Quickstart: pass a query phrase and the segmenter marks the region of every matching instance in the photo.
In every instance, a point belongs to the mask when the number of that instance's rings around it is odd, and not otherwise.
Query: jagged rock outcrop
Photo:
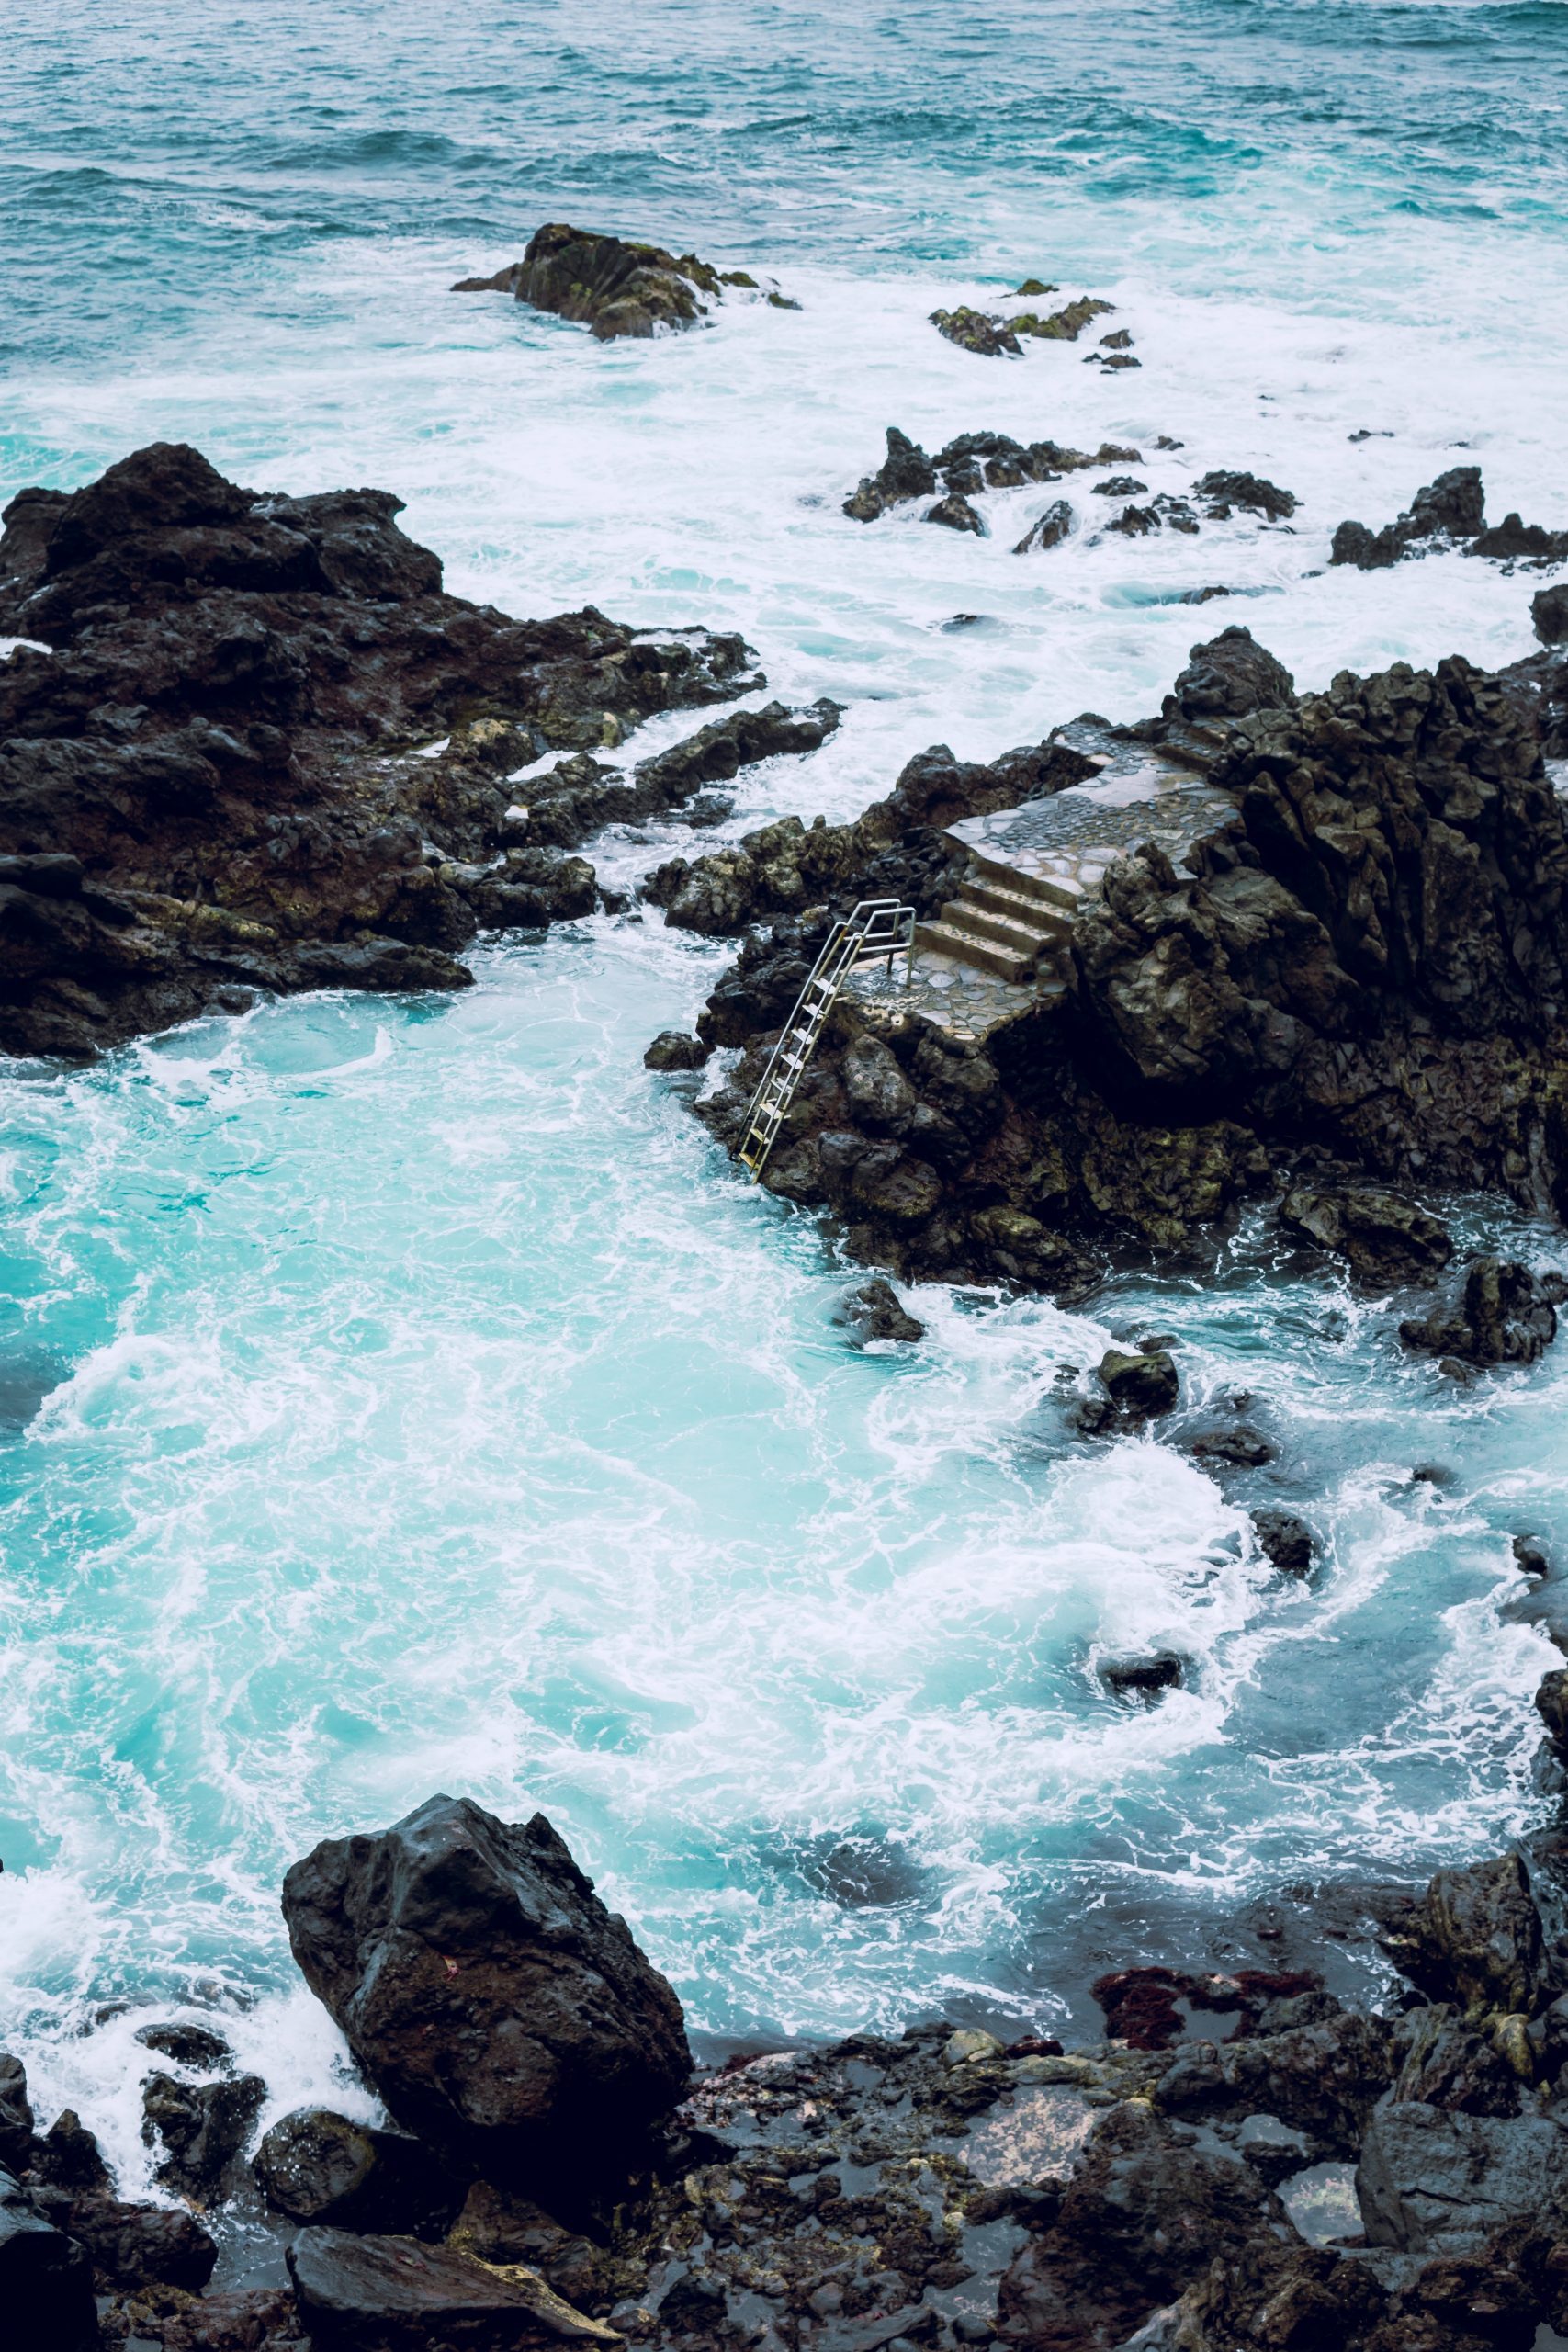
[[[1329,564],[1368,570],[1390,567],[1409,554],[1427,552],[1430,544],[1472,539],[1483,529],[1483,489],[1479,467],[1454,467],[1417,492],[1410,506],[1393,523],[1375,531],[1357,521],[1342,521],[1334,534]]]
[[[504,2177],[541,2166],[604,2172],[634,2154],[639,2139],[679,2098],[691,2068],[679,2000],[637,1946],[625,1921],[608,1912],[545,1816],[508,1826],[469,1801],[435,1796],[385,1833],[326,1841],[288,1872],[282,1900],[292,1948],[307,1980],[343,2030],[358,2063],[400,2124]]]
[[[660,330],[681,330],[696,324],[707,313],[703,298],[722,299],[725,276],[692,254],[677,257],[660,246],[556,222],[544,224],[532,236],[522,258],[490,277],[460,279],[451,290],[462,292],[502,291],[530,306],[589,326],[596,338],[649,337]],[[728,282],[752,283],[738,272]]]
[[[518,829],[506,774],[550,751],[586,754],[657,712],[724,702],[762,684],[739,637],[629,628],[591,609],[526,624],[443,593],[439,560],[397,528],[398,499],[360,489],[295,498],[239,489],[188,447],[160,444],[136,453],[74,494],[28,490],[10,503],[0,548],[0,628],[50,646],[0,661],[0,1050],[78,1057],[209,1008],[235,1009],[262,990],[311,988],[456,989],[470,978],[457,955],[482,926],[545,922],[592,907],[592,872],[579,861],[557,862]],[[447,747],[434,757],[414,755],[446,729]]]
[[[1529,1267],[1516,1261],[1483,1256],[1471,1263],[1458,1301],[1426,1317],[1402,1322],[1399,1334],[1404,1345],[1417,1351],[1474,1366],[1525,1365],[1537,1362],[1557,1334],[1556,1303],[1568,1295],[1568,1286],[1559,1275],[1539,1279]]]
[[[1248,1193],[1284,1179],[1303,1149],[1333,1161],[1341,1207],[1308,1209],[1321,1246],[1343,1248],[1420,1272],[1441,1261],[1441,1242],[1412,1214],[1389,1208],[1379,1240],[1372,1195],[1393,1185],[1485,1185],[1538,1208],[1568,1204],[1568,1102],[1562,1074],[1568,981],[1568,833],[1540,759],[1547,697],[1534,678],[1488,675],[1456,657],[1427,673],[1404,666],[1296,698],[1288,673],[1244,632],[1231,631],[1195,652],[1163,718],[1120,737],[1156,741],[1203,769],[1224,800],[1178,870],[1152,842],[1119,858],[1073,922],[1067,987],[994,1033],[982,1050],[914,1018],[878,1033],[908,1091],[897,1111],[868,1121],[855,1107],[845,1059],[867,1017],[844,1000],[784,1123],[763,1181],[788,1198],[833,1209],[859,1254],[908,1274],[993,1275],[1070,1292],[1082,1285],[1092,1251],[1123,1233],[1160,1250],[1187,1247]],[[853,829],[783,826],[664,878],[672,917],[717,932],[786,909],[795,923],[750,940],[698,1023],[706,1042],[750,1048],[731,1084],[696,1107],[728,1140],[770,1038],[804,978],[829,911],[870,893],[874,870],[924,910],[922,889],[952,895],[942,831],[900,821],[897,794]],[[942,752],[954,799],[993,808],[1028,797],[1002,762],[983,784]],[[1030,755],[1038,791],[1075,780],[1044,746]],[[902,866],[900,843],[925,862]]]
[[[1055,481],[1068,473],[1098,466],[1141,462],[1139,451],[1128,446],[1105,443],[1094,454],[1078,451],[1047,439],[1026,445],[1005,434],[984,429],[957,435],[931,458],[897,426],[886,427],[886,456],[876,472],[863,478],[855,492],[843,502],[842,511],[852,518],[869,524],[895,506],[933,494],[939,484],[948,495],[967,498],[986,489],[1010,488]]]

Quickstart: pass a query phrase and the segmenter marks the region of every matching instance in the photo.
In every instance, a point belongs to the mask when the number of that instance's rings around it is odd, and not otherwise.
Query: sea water
[[[640,1052],[655,1030],[690,1023],[731,950],[665,930],[652,910],[480,946],[472,992],[434,1003],[322,995],[188,1026],[80,1071],[10,1064],[0,1074],[0,2018],[45,2115],[74,2103],[141,2189],[137,2029],[153,2016],[216,2016],[281,2112],[308,2097],[368,2107],[289,1961],[276,1897],[283,1869],[321,1836],[382,1825],[440,1788],[519,1818],[542,1806],[678,1986],[695,2028],[744,2041],[947,2016],[1091,2030],[1096,1969],[1224,1951],[1225,1921],[1284,1887],[1417,1877],[1543,1819],[1531,1693],[1559,1653],[1520,1610],[1515,1532],[1568,1552],[1568,1370],[1558,1360],[1460,1392],[1398,1350],[1394,1309],[1284,1261],[1261,1217],[1243,1222],[1214,1274],[1131,1268],[1083,1309],[929,1284],[908,1293],[926,1341],[856,1351],[834,1314],[852,1272],[821,1226],[747,1187]],[[1481,463],[1492,508],[1564,527],[1568,9],[1260,0],[848,11],[807,5],[474,7],[447,23],[399,5],[51,8],[22,0],[6,18],[0,489],[78,482],[147,439],[187,439],[258,487],[389,486],[457,589],[525,615],[591,602],[623,618],[742,628],[779,694],[847,707],[822,753],[748,772],[721,841],[775,813],[852,815],[931,741],[985,758],[1089,706],[1120,719],[1154,708],[1197,636],[1240,617],[1311,686],[1343,668],[1528,651],[1532,578],[1450,554],[1370,577],[1324,570],[1335,522],[1386,519],[1447,465]],[[839,512],[895,422],[931,447],[965,428],[1139,446],[1151,491],[1247,466],[1299,494],[1294,527],[1010,551],[1057,486],[988,497],[987,539]],[[692,335],[616,345],[450,281],[511,260],[545,218],[637,232],[776,279],[799,311],[731,300]],[[1065,1424],[1072,1386],[1112,1339],[1169,1334],[1193,1408],[1248,1395],[1280,1458],[1227,1492],[1160,1435],[1087,1447]],[[1114,300],[1142,368],[1106,377],[1071,345],[984,361],[940,339],[933,306],[998,298],[1028,273]],[[1323,1544],[1311,1583],[1272,1574],[1247,1515],[1264,1501],[1300,1510]],[[1108,1698],[1098,1667],[1158,1645],[1188,1660],[1186,1685],[1148,1709]],[[1559,1238],[1493,1205],[1452,1202],[1461,1238],[1551,1260]],[[591,854],[624,887],[694,839],[672,824],[608,836]]]

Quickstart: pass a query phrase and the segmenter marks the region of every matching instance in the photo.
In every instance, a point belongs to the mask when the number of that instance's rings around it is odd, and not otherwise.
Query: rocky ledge
[[[479,932],[590,913],[597,901],[592,866],[562,854],[600,823],[664,809],[748,760],[819,743],[838,718],[827,703],[796,718],[778,707],[728,715],[628,776],[595,759],[650,715],[728,702],[765,684],[744,640],[697,628],[647,631],[592,609],[525,622],[444,593],[440,560],[398,529],[399,500],[381,490],[348,490],[296,498],[238,488],[189,447],[153,445],[73,494],[25,489],[6,507],[0,548],[0,628],[27,641],[0,660],[0,1050],[75,1057],[209,1009],[239,1010],[263,990],[458,989],[471,978],[457,956]],[[507,777],[554,752],[562,755],[523,802]]]
[[[520,2352],[567,2342],[653,2352],[1527,2352],[1540,2324],[1568,2324],[1568,1845],[1548,1836],[1374,1906],[1385,1955],[1406,1982],[1382,2012],[1348,2008],[1309,1967],[1282,1968],[1255,1918],[1260,1964],[1226,1973],[1142,1965],[1098,1980],[1105,2038],[1077,2049],[933,2020],[826,2047],[744,2054],[694,2076],[679,2001],[542,1816],[508,1826],[472,1803],[436,1796],[388,1831],[326,1841],[288,1874],[283,1905],[297,1958],[390,2117],[381,2124],[305,2108],[254,2136],[262,2085],[227,2073],[224,2037],[203,2026],[149,2023],[138,2038],[178,2069],[145,2084],[147,2130],[171,2203],[119,2202],[93,2135],[70,2113],[39,2133],[19,2062],[0,2054],[0,2276],[17,2343],[67,2352],[443,2352],[457,2346]],[[215,2290],[212,2221],[231,2196],[263,2199],[287,2238],[287,2283]],[[1541,1705],[1555,1743],[1565,1711],[1549,1686]]]
[[[899,896],[929,917],[952,893],[969,858],[953,820],[1049,799],[1098,775],[1129,779],[1123,843],[1079,898],[1060,950],[1030,984],[1001,988],[982,1035],[931,1017],[930,996],[845,992],[785,1121],[762,1181],[790,1201],[833,1211],[860,1259],[912,1276],[998,1279],[1079,1295],[1119,1250],[1201,1250],[1245,1201],[1305,1179],[1341,1197],[1380,1188],[1483,1187],[1547,1213],[1568,1206],[1568,829],[1545,761],[1568,752],[1568,691],[1562,655],[1544,653],[1495,675],[1455,657],[1427,673],[1404,665],[1297,697],[1286,672],[1235,628],[1195,651],[1158,718],[1121,730],[1090,715],[988,766],[961,762],[940,745],[909,763],[892,795],[849,828],[781,820],[714,856],[661,869],[649,887],[674,922],[714,933],[752,927],[697,1023],[701,1046],[740,1052],[697,1112],[726,1143],[737,1140],[750,1093],[833,917],[863,897]],[[1179,858],[1139,834],[1139,761],[1202,779]],[[1470,1328],[1459,1307],[1407,1340],[1453,1357],[1443,1331]],[[1295,1241],[1329,1248],[1332,1215]],[[1337,1230],[1365,1216],[1353,1198]]]

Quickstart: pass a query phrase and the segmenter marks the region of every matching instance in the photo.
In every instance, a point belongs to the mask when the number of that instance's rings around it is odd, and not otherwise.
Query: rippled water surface
[[[1512,1532],[1568,1543],[1562,1366],[1457,1395],[1393,1344],[1395,1312],[1284,1266],[1245,1227],[1216,1279],[1128,1274],[1089,1310],[923,1291],[924,1347],[856,1353],[831,1317],[846,1276],[820,1229],[742,1187],[640,1049],[696,1010],[726,956],[649,921],[593,921],[479,952],[476,990],[441,1004],[309,999],[148,1043],[90,1072],[0,1075],[1,1984],[45,2108],[73,2098],[141,2177],[129,2038],[147,2000],[220,2002],[281,2106],[333,2084],[334,2040],[291,1975],[276,1902],[282,1868],[320,1834],[386,1821],[438,1786],[553,1816],[675,1979],[696,2023],[722,2033],[820,2032],[931,2011],[1056,2023],[1097,1965],[1182,1939],[1289,1882],[1415,1874],[1531,1818],[1532,1688],[1557,1653],[1513,1611]],[[1321,569],[1339,517],[1384,518],[1466,447],[1502,510],[1567,526],[1566,9],[1172,0],[1151,7],[480,6],[440,25],[408,6],[82,7],[64,42],[56,10],[21,0],[3,36],[14,82],[0,170],[0,487],[79,481],[144,439],[187,437],[258,485],[386,484],[460,589],[529,613],[591,600],[626,618],[743,628],[779,692],[849,705],[826,752],[750,776],[731,832],[779,809],[850,814],[933,739],[981,757],[1089,706],[1121,718],[1153,707],[1201,625],[1180,594],[1213,582],[1306,684],[1393,659],[1525,652],[1530,582],[1453,555],[1370,578]],[[1179,491],[1207,465],[1251,465],[1302,495],[1296,527],[1010,556],[1040,493],[996,497],[985,541],[838,513],[895,420],[930,445],[974,425],[1150,449],[1149,483]],[[632,230],[776,274],[802,311],[731,305],[701,334],[617,347],[449,281],[511,258],[545,217]],[[1126,1333],[1175,1334],[1193,1423],[1245,1388],[1281,1459],[1228,1500],[1170,1439],[1087,1449],[1064,1433],[1062,1374]],[[1144,366],[1106,379],[1069,345],[991,364],[945,345],[925,322],[935,301],[995,297],[1028,269],[1115,300]],[[1319,1579],[1290,1586],[1257,1556],[1244,1505],[1299,1508],[1325,1539]],[[1146,1712],[1105,1698],[1096,1663],[1158,1643],[1190,1659],[1190,1687]],[[602,873],[634,879],[686,836],[650,833],[595,849]],[[1555,1240],[1458,1204],[1464,1227],[1550,1256]]]

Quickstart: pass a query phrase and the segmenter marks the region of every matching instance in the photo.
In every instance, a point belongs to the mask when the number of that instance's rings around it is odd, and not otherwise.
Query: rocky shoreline
[[[939,2019],[833,2047],[747,2054],[694,2075],[679,2001],[540,1815],[520,1826],[440,1796],[387,1832],[328,1841],[289,1872],[282,1899],[297,1961],[390,2118],[387,2128],[308,2109],[255,2136],[265,2091],[213,2026],[148,2017],[143,2116],[166,2206],[121,2202],[93,2134],[69,2111],[39,2131],[20,2063],[0,2055],[0,2278],[33,2342],[66,2352],[423,2352],[556,2344],[820,2352],[990,2345],[1051,2352],[1525,2352],[1541,2324],[1568,2332],[1568,1848],[1553,1834],[1376,1905],[1390,1994],[1371,2008],[1325,1989],[1320,1958],[1255,1918],[1237,1933],[1257,1965],[1119,1967],[1095,1984],[1106,2034],[1075,2052]],[[729,1057],[693,1106],[725,1144],[833,917],[864,896],[896,896],[934,919],[964,863],[949,830],[1156,758],[1215,796],[1181,859],[1137,841],[1076,913],[1052,983],[979,1045],[919,1017],[841,1002],[764,1174],[776,1195],[829,1218],[868,1269],[1085,1297],[1128,1256],[1201,1264],[1245,1203],[1268,1202],[1282,1248],[1339,1263],[1399,1315],[1399,1342],[1459,1382],[1540,1359],[1568,1291],[1558,1269],[1459,1255],[1433,1199],[1472,1187],[1560,1217],[1568,1204],[1568,843],[1556,765],[1568,755],[1568,668],[1557,588],[1534,600],[1542,653],[1495,674],[1456,659],[1303,694],[1245,629],[1200,644],[1156,718],[1121,729],[1092,714],[984,765],[933,746],[851,825],[782,820],[705,857],[667,861],[646,885],[673,927],[742,943],[690,1036],[656,1040],[653,1066],[690,1073]],[[825,742],[838,707],[731,709],[629,771],[606,758],[649,716],[734,704],[766,683],[738,635],[637,631],[590,609],[527,623],[448,595],[385,492],[260,495],[226,481],[193,449],[157,444],[77,493],[20,492],[0,541],[0,626],[28,642],[0,665],[0,1049],[70,1058],[273,989],[460,988],[470,939],[591,912],[603,900],[581,848],[597,830],[691,806],[748,763]],[[1269,1435],[1243,1414],[1187,1429],[1179,1363],[1154,1336],[1110,1351],[1070,1399],[1088,1442],[1164,1422],[1222,1479],[1268,1463]],[[970,435],[932,458],[890,433],[888,461],[848,503],[853,516],[1136,458]],[[1448,476],[1381,535],[1343,526],[1335,560],[1381,567],[1443,541],[1522,563],[1559,560],[1521,526],[1484,537],[1478,491]],[[289,2236],[287,2285],[217,2289],[211,2216],[256,2197]],[[845,1302],[861,1340],[917,1344],[921,1329],[883,1276]],[[1281,1575],[1311,1572],[1311,1530],[1265,1507],[1258,1539]],[[1207,474],[1197,492],[1280,521],[1292,494],[1249,476]],[[1541,1684],[1546,1789],[1568,1764],[1568,1668]],[[1182,1666],[1164,1653],[1105,1669],[1125,1702],[1156,1704]],[[605,301],[652,296],[603,254]],[[1534,1594],[1549,1565],[1529,1544],[1516,1552]]]
[[[1311,1969],[1282,1967],[1251,1924],[1261,1964],[1219,1972],[1135,1966],[1096,1983],[1105,2037],[1076,2050],[934,2020],[833,2046],[746,2054],[694,2074],[679,2002],[542,1815],[510,1826],[470,1802],[436,1796],[386,1832],[325,1841],[288,1873],[282,1902],[296,1958],[391,2118],[381,2127],[314,2108],[286,2116],[251,2146],[264,2085],[237,2075],[219,2026],[150,2022],[137,2037],[165,2062],[143,2086],[145,2131],[172,2204],[119,2202],[92,2134],[69,2112],[39,2132],[19,2062],[0,2054],[0,2273],[18,2342],[54,2352],[438,2352],[471,2345],[514,2352],[566,2342],[672,2352],[902,2352],[908,2345],[1053,2352],[1527,2352],[1540,2326],[1568,2327],[1568,1845],[1548,1835],[1376,1906],[1392,1996],[1374,2009],[1347,2007]],[[203,2221],[235,2194],[259,2195],[288,2236],[287,2285],[209,2290],[219,2248]],[[1541,1694],[1553,1753],[1562,1754],[1568,1670]]]
[[[766,684],[742,639],[703,629],[638,630],[588,609],[524,623],[443,593],[439,560],[399,531],[400,500],[374,489],[290,498],[239,489],[188,447],[154,444],[73,494],[24,489],[6,506],[0,547],[0,629],[24,641],[0,663],[0,1051],[77,1058],[207,1011],[240,1011],[265,993],[326,988],[452,990],[471,980],[459,954],[481,931],[536,927],[592,912],[600,901],[592,865],[568,853],[601,826],[668,810],[755,759],[816,748],[838,722],[836,707],[734,712],[628,773],[604,757],[651,715],[729,704]]]

